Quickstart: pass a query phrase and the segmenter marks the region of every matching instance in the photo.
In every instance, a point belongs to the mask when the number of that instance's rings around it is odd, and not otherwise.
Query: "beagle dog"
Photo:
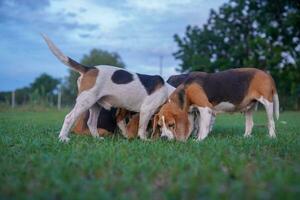
[[[272,138],[276,137],[275,130],[275,126],[273,114],[279,119],[279,99],[274,81],[270,75],[263,71],[253,68],[237,68],[215,73],[193,72],[185,79],[184,83],[177,87],[168,100],[162,107],[154,119],[153,132],[154,135],[160,133],[162,137],[169,140],[174,139],[184,141],[190,136],[191,130],[191,123],[188,114],[189,110],[195,106],[200,113],[199,128],[196,141],[200,141],[206,138],[209,132],[211,123],[214,115],[223,112],[244,112],[246,120],[245,131],[244,136],[247,137],[251,135],[253,124],[253,112],[258,102],[262,104],[267,112],[269,136]]]
[[[99,115],[97,124],[98,132],[100,136],[104,136],[113,133],[115,130],[116,126],[125,123],[125,131],[123,130],[121,131],[126,132],[127,138],[130,139],[137,137],[139,122],[139,114],[132,112],[120,108],[116,109],[114,108],[109,111],[103,108],[102,108]],[[88,110],[78,118],[78,119],[75,123],[74,127],[72,131],[77,134],[90,134],[88,128],[87,123],[89,116]],[[170,76],[166,82],[175,88],[186,80],[188,74],[181,74],[179,75],[174,75]],[[127,121],[127,124],[124,122]],[[193,117],[196,118],[197,116]]]
[[[74,108],[71,111],[65,118],[62,128],[59,135],[59,140],[63,142],[68,142],[69,140],[68,134],[72,126],[81,114],[88,110],[89,110],[89,118],[87,123],[90,131],[93,137],[100,137],[97,128],[97,123],[100,110],[99,105],[109,110],[111,107],[124,108],[130,111],[138,112],[140,113],[139,120],[138,136],[144,140],[147,138],[146,133],[147,126],[150,119],[159,106],[163,104],[174,90],[174,88],[167,83],[158,75],[153,76],[129,72],[129,71],[112,66],[105,65],[101,65],[90,68],[83,65],[64,55],[47,36],[43,35],[44,38],[49,48],[52,52],[59,60],[72,69],[80,73],[80,76],[78,80],[79,92]]]

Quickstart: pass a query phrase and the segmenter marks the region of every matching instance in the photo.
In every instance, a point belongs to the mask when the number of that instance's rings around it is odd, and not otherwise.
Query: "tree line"
[[[179,49],[172,55],[181,62],[177,70],[181,72],[197,71],[214,72],[231,68],[248,67],[255,67],[269,72],[275,79],[283,107],[290,108],[299,109],[300,99],[300,12],[300,1],[296,0],[230,0],[229,2],[222,5],[218,11],[211,10],[208,20],[202,27],[194,26],[187,26],[184,36],[180,37],[177,33],[174,37]]]

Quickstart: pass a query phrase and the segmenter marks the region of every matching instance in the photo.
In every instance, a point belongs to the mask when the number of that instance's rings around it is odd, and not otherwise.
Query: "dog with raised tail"
[[[59,135],[59,140],[65,142],[69,141],[68,135],[71,128],[74,123],[79,116],[86,111],[89,110],[89,118],[87,124],[93,137],[99,137],[97,126],[97,122],[101,107],[108,109],[112,107],[121,108],[140,113],[139,122],[138,136],[144,140],[147,138],[146,133],[146,129],[150,119],[157,109],[161,105],[166,101],[168,97],[174,90],[174,88],[164,81],[163,78],[157,75],[147,75],[129,72],[129,71],[112,66],[105,65],[101,65],[90,68],[83,65],[64,55],[46,35],[42,35],[53,54],[63,63],[80,74],[77,85],[79,89],[78,94],[74,108],[71,111],[65,118],[62,128]]]
[[[163,105],[158,113],[154,118],[154,122],[153,135],[159,134],[162,137],[170,140],[173,139],[184,141],[190,136],[190,132],[189,112],[192,107],[197,108],[200,114],[198,122],[199,126],[199,130],[197,134],[197,142],[206,138],[210,130],[211,125],[215,115],[222,112],[241,112],[245,113],[246,123],[244,136],[248,138],[251,134],[253,126],[253,111],[258,103],[263,104],[267,114],[269,135],[272,139],[276,137],[275,130],[275,125],[273,115],[278,119],[279,115],[279,101],[275,83],[271,76],[267,73],[261,70],[253,68],[238,68],[215,73],[194,72],[189,74],[183,84],[179,85],[169,98],[167,102]]]

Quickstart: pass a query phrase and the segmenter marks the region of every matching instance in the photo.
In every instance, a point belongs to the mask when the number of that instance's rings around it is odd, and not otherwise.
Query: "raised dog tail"
[[[273,110],[275,114],[276,119],[278,120],[279,118],[279,99],[277,91],[275,94],[274,92],[273,99]]]
[[[46,42],[49,48],[54,55],[63,63],[68,66],[72,69],[82,74],[86,73],[89,69],[89,67],[83,65],[68,57],[61,52],[55,45],[45,34],[41,34],[44,39]]]

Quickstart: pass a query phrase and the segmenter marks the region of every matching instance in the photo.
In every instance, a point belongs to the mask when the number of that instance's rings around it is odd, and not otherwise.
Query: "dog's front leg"
[[[212,110],[210,108],[206,107],[197,107],[200,113],[200,117],[199,121],[200,131],[198,132],[197,141],[200,141],[206,138],[209,132],[211,121],[212,114]]]
[[[121,131],[121,134],[126,138],[128,138],[128,135],[126,127],[126,123],[125,118],[131,113],[127,110],[122,108],[118,108],[116,115],[116,119],[117,125]]]
[[[100,113],[101,107],[100,107],[96,104],[94,104],[89,110],[89,118],[87,124],[91,133],[92,136],[96,138],[99,137],[97,126],[98,118]]]
[[[209,131],[210,132],[211,132],[215,123],[216,118],[216,114],[214,112],[211,116],[210,124]]]
[[[123,119],[119,121],[118,120],[117,125],[121,131],[121,134],[126,138],[128,138],[128,135],[126,127],[126,123],[125,119]]]
[[[153,111],[149,110],[144,110],[140,112],[139,126],[138,133],[139,138],[143,140],[146,140],[147,138],[146,130],[151,117],[154,113]]]
[[[167,89],[166,87],[162,87],[152,94],[146,98],[141,107],[140,112],[139,126],[138,135],[142,140],[146,140],[147,139],[146,130],[149,122],[152,116],[156,111],[160,105],[161,105],[166,101],[168,96]]]

